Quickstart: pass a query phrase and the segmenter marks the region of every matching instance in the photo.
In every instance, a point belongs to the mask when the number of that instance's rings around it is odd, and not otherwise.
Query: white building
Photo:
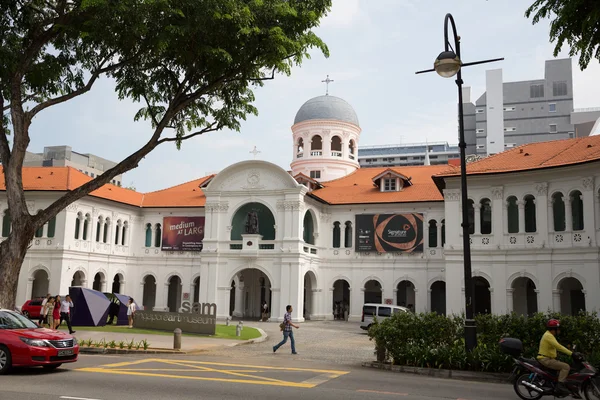
[[[109,184],[65,209],[36,235],[23,265],[19,283],[18,303],[47,292],[65,294],[72,285],[128,294],[149,309],[177,311],[183,299],[217,303],[219,316],[259,317],[261,301],[270,303],[273,317],[280,320],[288,303],[296,309],[295,320],[333,318],[334,303],[348,303],[350,320],[360,320],[363,302],[388,302],[413,306],[417,312],[432,311],[460,314],[464,308],[464,293],[458,169],[447,165],[359,168],[355,155],[361,132],[356,115],[346,101],[325,95],[307,102],[298,113],[292,130],[293,156],[291,173],[266,161],[246,161],[232,165],[219,173],[157,192],[143,194]],[[557,142],[528,144],[469,164],[469,196],[471,200],[473,271],[476,281],[475,311],[496,313],[556,310],[565,313],[600,308],[599,231],[600,137],[596,136]],[[26,167],[23,172],[29,211],[36,212],[67,191],[91,178],[70,167]],[[176,240],[177,234],[204,225],[203,251],[192,241],[184,245]],[[248,215],[254,211],[258,217],[259,235],[244,234]],[[7,237],[11,224],[2,199],[2,236]],[[170,248],[175,243],[191,247],[182,251]]]

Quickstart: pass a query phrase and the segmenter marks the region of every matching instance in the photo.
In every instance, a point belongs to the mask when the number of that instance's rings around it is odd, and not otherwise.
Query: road
[[[438,379],[366,369],[355,365],[326,364],[321,362],[301,360],[286,352],[276,354],[270,353],[248,357],[226,357],[209,353],[199,355],[135,356],[81,355],[79,361],[52,372],[39,369],[20,369],[0,378],[0,400],[113,400],[218,399],[280,399],[299,400],[311,399],[338,400],[379,399],[434,400],[446,399],[459,400],[503,400],[516,398],[510,385],[494,384]]]

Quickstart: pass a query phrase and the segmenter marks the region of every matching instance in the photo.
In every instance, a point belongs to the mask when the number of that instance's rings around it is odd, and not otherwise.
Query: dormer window
[[[382,191],[397,191],[397,178],[382,178],[383,180],[383,186]]]

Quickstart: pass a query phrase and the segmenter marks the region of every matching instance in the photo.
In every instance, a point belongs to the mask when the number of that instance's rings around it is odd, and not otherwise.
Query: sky
[[[485,69],[503,68],[504,82],[544,78],[544,60],[553,58],[553,45],[548,42],[549,21],[534,25],[523,15],[531,0],[333,0],[332,10],[315,31],[329,45],[329,59],[317,51],[300,67],[294,68],[290,77],[280,76],[254,92],[259,115],[243,122],[240,132],[215,132],[186,141],[178,151],[172,143],[162,144],[143,160],[137,169],[125,173],[122,184],[143,192],[160,190],[216,172],[236,162],[255,158],[251,153],[255,145],[260,152],[256,158],[272,162],[288,170],[292,157],[292,125],[296,112],[305,101],[325,93],[325,84],[321,82],[328,74],[332,80],[329,93],[347,100],[356,110],[362,130],[359,146],[441,141],[457,144],[456,86],[452,79],[444,79],[435,74],[415,75],[415,71],[431,68],[434,60],[443,49],[443,24],[445,13],[453,13],[460,37],[463,62],[502,57],[504,61],[463,70],[464,85],[471,87],[473,102],[485,91]],[[133,118],[140,105],[127,100],[118,101],[112,80],[102,79],[88,94],[46,110],[33,120],[29,152],[42,152],[44,146],[69,145],[76,152],[89,153],[118,162],[142,146],[149,138],[152,130],[147,122],[134,122]],[[600,107],[597,91],[600,78],[600,64],[594,59],[583,73],[573,59],[574,108]],[[568,57],[564,51],[558,58]]]

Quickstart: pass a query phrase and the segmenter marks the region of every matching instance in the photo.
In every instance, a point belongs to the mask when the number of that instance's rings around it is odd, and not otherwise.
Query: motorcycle
[[[522,400],[538,400],[545,396],[552,396],[556,398],[563,398],[569,396],[578,399],[582,399],[581,394],[588,400],[600,400],[600,376],[595,368],[582,357],[575,357],[565,384],[570,393],[564,394],[557,390],[558,376],[558,371],[550,370],[541,365],[536,359],[522,357],[523,351],[523,344],[519,339],[505,338],[500,340],[500,348],[503,353],[512,356],[515,364],[511,377],[514,381],[514,391]]]

